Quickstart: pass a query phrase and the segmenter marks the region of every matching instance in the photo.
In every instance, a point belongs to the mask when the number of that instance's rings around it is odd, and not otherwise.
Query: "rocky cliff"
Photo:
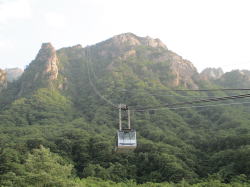
[[[43,43],[36,57],[25,70],[20,80],[21,88],[19,94],[20,95],[21,95],[29,90],[33,90],[38,87],[46,87],[51,84],[51,82],[57,79],[58,75],[58,69],[59,61],[56,52],[55,48],[50,44],[52,43]]]
[[[221,77],[224,73],[222,69],[223,68],[207,68],[203,70],[200,75],[203,80],[213,80],[221,78]]]
[[[49,80],[53,80],[57,79],[58,73],[58,68],[59,60],[58,60],[55,48],[50,44],[52,43],[43,43],[41,48],[35,60],[34,61],[34,65],[35,63],[42,67],[41,71],[36,74],[34,78],[35,80],[39,78],[45,78]]]
[[[18,80],[21,76],[23,72],[23,70],[19,68],[8,68],[10,69],[5,69],[5,70],[7,77],[7,81],[10,82],[15,81],[13,80]]]
[[[222,77],[221,75],[220,79],[217,79],[216,83],[224,87],[231,88],[249,88],[250,86],[250,71],[246,70],[234,70],[230,72],[225,73]]]
[[[108,43],[117,47],[130,46],[146,46],[156,48],[162,48],[167,49],[166,45],[163,43],[158,39],[154,39],[148,36],[146,37],[141,37],[134,35],[136,34],[129,33],[125,33],[123,34],[117,35],[111,38],[104,42],[107,43]]]
[[[6,89],[7,83],[6,72],[5,71],[0,69],[0,93],[5,87]]]
[[[126,33],[118,35],[99,43],[84,48],[80,45],[60,49],[56,51],[54,47],[49,43],[43,43],[36,57],[25,70],[22,76],[19,80],[19,96],[30,90],[34,90],[37,88],[51,86],[62,90],[66,90],[78,81],[82,88],[88,81],[88,73],[86,69],[86,62],[90,60],[89,64],[93,71],[91,76],[101,77],[107,80],[112,79],[123,80],[127,79],[141,84],[158,86],[179,87],[193,89],[198,89],[201,85],[201,80],[216,80],[219,85],[228,87],[231,80],[232,74],[237,74],[241,81],[246,81],[248,74],[245,72],[235,72],[230,74],[224,74],[221,68],[206,68],[200,75],[194,65],[189,61],[182,58],[182,57],[168,49],[164,43],[158,39],[154,39],[150,37],[140,37],[130,33]],[[103,75],[109,75],[112,77],[106,77]],[[77,94],[77,90],[73,91]],[[9,74],[12,71],[8,70]]]
[[[61,168],[68,170],[63,159],[72,164],[73,173],[77,178],[100,177],[106,180],[115,180],[113,184],[126,186],[135,183],[144,183],[155,185],[150,182],[161,182],[169,181],[173,187],[174,182],[181,182],[175,186],[189,186],[187,182],[200,181],[202,186],[208,186],[206,181],[211,181],[211,186],[220,185],[218,180],[212,181],[211,176],[226,182],[237,185],[237,181],[244,185],[249,180],[250,166],[249,157],[250,131],[249,104],[237,105],[246,100],[238,98],[230,101],[215,99],[209,101],[208,97],[218,97],[229,96],[229,92],[185,92],[173,91],[174,89],[197,88],[213,89],[214,88],[242,86],[249,88],[250,71],[235,71],[223,74],[221,78],[211,81],[200,81],[200,76],[192,63],[171,51],[157,39],[138,37],[130,33],[119,35],[98,44],[83,48],[79,45],[56,50],[49,43],[43,44],[36,57],[25,70],[22,76],[16,81],[8,83],[8,87],[0,93],[0,171],[1,175],[0,185],[13,184],[12,186],[36,186],[31,175],[41,179],[48,176],[39,170],[35,175],[28,171],[27,166],[40,169],[43,164],[38,162],[36,167],[27,155],[32,154],[42,145],[51,149],[56,164],[60,164],[53,173]],[[137,130],[138,145],[135,151],[128,154],[114,154],[115,137],[119,122],[118,111],[116,107],[120,102],[128,105],[131,110],[131,127]],[[58,186],[72,186],[73,180],[85,184],[63,172],[63,177],[59,180]],[[6,83],[5,72],[0,71],[0,83]],[[125,125],[127,118],[123,112],[122,119]],[[55,186],[55,180],[51,177],[51,186]],[[27,165],[25,158],[29,160],[32,165]],[[72,181],[66,182],[65,178],[72,178]],[[129,181],[123,185],[119,181]],[[207,102],[196,102],[201,99]],[[36,159],[40,157],[32,156]]]
[[[158,39],[154,39],[150,37],[139,37],[131,33],[127,33],[115,36],[107,40],[92,46],[92,50],[95,51],[95,55],[100,59],[106,59],[113,62],[107,66],[110,70],[116,66],[115,62],[120,61],[128,64],[133,61],[138,65],[143,66],[144,73],[148,73],[155,72],[155,77],[157,77],[165,72],[165,76],[169,77],[166,82],[165,78],[163,83],[173,87],[182,86],[189,88],[198,88],[197,81],[199,78],[197,70],[191,62],[182,58],[182,57],[173,52],[169,50],[165,44]],[[148,61],[147,65],[144,61]],[[133,72],[137,74],[139,72]]]

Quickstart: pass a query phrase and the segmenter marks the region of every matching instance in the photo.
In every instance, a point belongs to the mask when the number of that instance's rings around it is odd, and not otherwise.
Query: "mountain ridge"
[[[156,40],[125,34],[91,46],[84,47],[78,45],[57,50],[49,43],[42,44],[41,49],[19,79],[7,84],[7,88],[3,89],[0,94],[0,169],[0,185],[13,184],[19,187],[24,178],[29,181],[34,176],[27,166],[34,151],[42,155],[44,151],[49,154],[41,145],[47,148],[61,160],[59,164],[72,163],[73,172],[70,176],[79,177],[75,181],[86,180],[85,177],[94,177],[117,182],[133,180],[139,183],[153,182],[188,183],[194,184],[203,181],[215,180],[211,185],[216,184],[220,181],[226,183],[238,181],[250,181],[250,166],[248,160],[250,153],[250,124],[248,100],[240,98],[230,101],[214,101],[210,104],[184,104],[177,108],[169,108],[164,106],[181,102],[190,103],[201,99],[242,94],[242,91],[191,92],[187,91],[178,92],[173,90],[202,89],[214,89],[237,86],[248,86],[249,71],[226,73],[222,75],[222,79],[210,80],[201,79],[200,75],[192,63],[171,51]],[[115,104],[124,103],[130,108],[153,109],[140,111],[131,110],[131,122],[132,128],[136,129],[138,145],[136,150],[128,154],[114,153],[115,137],[118,127],[118,110],[110,106],[110,102]],[[33,165],[41,168],[39,158]],[[6,73],[2,71],[4,76],[2,80],[6,81]],[[38,172],[37,177],[44,177]],[[52,162],[51,157],[45,157]],[[154,108],[159,105],[163,108]],[[128,120],[125,116],[122,121]],[[30,186],[25,183],[21,186]]]
[[[223,73],[222,69],[208,68],[204,69],[200,74],[194,65],[189,61],[183,58],[177,54],[169,50],[168,50],[167,46],[158,39],[154,39],[148,36],[144,37],[139,37],[132,33],[125,33],[116,35],[108,39],[93,45],[89,46],[91,48],[95,48],[95,49],[100,57],[98,58],[107,58],[108,55],[115,59],[107,68],[111,70],[113,65],[116,60],[120,60],[125,61],[131,58],[136,57],[140,55],[140,47],[148,47],[157,50],[153,52],[147,52],[148,54],[143,58],[147,58],[155,62],[161,62],[168,61],[169,66],[170,70],[174,77],[170,85],[174,87],[183,86],[186,88],[197,89],[200,87],[197,83],[203,80],[208,81],[212,81],[221,77]],[[33,80],[40,79],[44,76],[49,76],[49,79],[53,80],[57,79],[60,67],[59,63],[60,59],[57,58],[57,53],[63,50],[68,49],[77,49],[82,52],[75,53],[75,55],[79,55],[79,58],[83,58],[85,52],[88,47],[82,47],[80,44],[71,47],[67,47],[56,50],[51,43],[43,43],[40,50],[37,55],[34,61],[47,61],[44,67],[44,72],[41,73],[41,75],[36,74],[37,77],[32,77]],[[17,73],[15,80],[21,77],[21,73]],[[51,59],[47,56],[51,54]],[[12,81],[11,78],[8,80]]]

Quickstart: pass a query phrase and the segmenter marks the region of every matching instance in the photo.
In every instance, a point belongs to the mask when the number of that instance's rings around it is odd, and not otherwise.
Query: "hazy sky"
[[[78,44],[89,45],[105,40],[115,35],[127,32],[131,32],[139,36],[148,36],[161,39],[167,46],[171,50],[192,62],[197,67],[199,71],[207,67],[221,67],[226,70],[237,69],[250,69],[250,0],[0,0],[0,68],[17,67],[23,67],[31,62],[35,57],[40,47],[42,42],[51,42],[56,49],[70,46]]]

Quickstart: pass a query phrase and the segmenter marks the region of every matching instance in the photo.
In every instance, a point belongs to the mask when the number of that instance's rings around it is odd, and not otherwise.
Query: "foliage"
[[[249,106],[223,106],[207,108],[188,108],[176,110],[167,109],[141,112],[131,111],[131,126],[137,130],[138,146],[134,152],[122,154],[114,152],[115,136],[118,119],[117,112],[97,95],[89,83],[89,77],[102,95],[116,103],[126,103],[132,108],[145,106],[141,108],[153,107],[163,103],[176,103],[209,96],[224,96],[232,94],[223,92],[216,93],[191,93],[169,92],[171,81],[175,78],[170,69],[170,59],[162,62],[154,61],[164,49],[157,50],[151,47],[135,47],[137,55],[124,59],[123,56],[112,57],[120,51],[108,45],[109,55],[104,56],[101,48],[97,46],[93,47],[90,55],[92,59],[89,63],[89,72],[86,65],[87,61],[84,55],[85,49],[65,48],[57,52],[60,63],[60,70],[57,81],[51,82],[44,80],[32,82],[32,86],[19,95],[23,80],[28,84],[33,75],[43,67],[34,62],[26,75],[18,81],[12,83],[0,95],[0,186],[123,186],[134,186],[205,187],[250,186],[250,180],[250,153],[249,149],[250,141]],[[202,88],[218,88],[219,84],[205,81],[199,83]],[[63,84],[63,89],[58,87]]]

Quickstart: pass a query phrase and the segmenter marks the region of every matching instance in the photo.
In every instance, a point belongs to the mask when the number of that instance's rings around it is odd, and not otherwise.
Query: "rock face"
[[[215,80],[221,78],[221,77],[224,73],[222,69],[223,68],[207,68],[203,70],[200,75],[201,77],[201,79],[206,80]]]
[[[167,49],[167,48],[159,39],[155,39],[148,37],[140,37],[135,35],[131,33],[126,33],[118,35],[117,35],[109,39],[99,43],[94,46],[95,47],[100,49],[99,51],[99,55],[104,57],[106,56],[110,56],[114,58],[118,56],[120,57],[124,55],[127,56],[129,55],[125,55],[131,53],[129,54],[135,55],[133,50],[136,48],[141,47],[149,47],[157,49]]]
[[[166,49],[167,47],[158,39],[154,39],[148,36],[146,37],[139,37],[131,33],[126,33],[118,35],[117,35],[110,39],[105,42],[110,42],[114,44],[114,45],[118,47],[121,46],[127,45],[128,46],[137,46],[141,45],[146,46],[157,48],[161,47]]]
[[[19,96],[25,93],[35,89],[39,87],[46,87],[51,84],[51,82],[57,79],[58,75],[59,67],[58,68],[59,62],[58,58],[56,52],[56,51],[53,46],[49,43],[43,43],[36,57],[25,70],[21,78],[19,79],[21,84],[21,88],[19,94],[18,93]]]
[[[101,59],[112,59],[112,63],[108,65],[108,69],[111,70],[115,67],[115,61],[124,61],[122,62],[130,61],[135,58],[136,63],[140,63],[143,61],[150,61],[152,64],[147,67],[143,67],[143,71],[154,72],[160,74],[164,74],[164,69],[166,70],[165,73],[166,75],[172,78],[167,80],[167,84],[174,87],[179,86],[183,86],[189,88],[198,88],[198,86],[194,81],[199,78],[197,70],[191,62],[184,59],[180,56],[173,52],[168,50],[167,46],[158,39],[154,39],[150,37],[140,37],[135,35],[131,33],[126,33],[119,35],[115,36],[92,47],[96,50],[95,54]],[[163,67],[159,66],[165,66]],[[166,84],[166,78],[165,81]]]
[[[72,75],[80,75],[84,74],[84,62],[86,62],[86,52],[89,51],[93,65],[97,73],[100,72],[114,75],[115,73],[124,71],[124,74],[118,74],[126,78],[131,75],[130,79],[137,79],[143,81],[146,79],[151,80],[155,83],[173,87],[179,87],[179,86],[192,89],[196,89],[200,86],[198,83],[200,79],[198,72],[192,63],[173,52],[168,50],[167,46],[158,39],[154,39],[150,37],[140,37],[130,33],[116,35],[116,36],[92,46],[84,48],[80,45],[76,45],[72,47],[64,48],[57,51],[55,49],[50,43],[43,43],[36,57],[25,70],[19,80],[20,90],[18,95],[22,95],[38,88],[51,86],[63,90],[67,89],[72,84],[77,84],[74,82],[80,80],[77,78],[72,79]],[[19,72],[19,75],[15,74],[17,76],[12,78],[10,81],[17,79],[22,72],[15,69],[11,69],[7,72]],[[62,76],[58,80],[59,72],[59,67]],[[60,63],[61,58],[65,58]]]
[[[233,71],[225,73],[221,78],[216,81],[216,83],[224,87],[229,88],[249,88],[250,86],[250,71],[246,70],[233,70]]]
[[[0,93],[5,87],[6,89],[7,83],[6,72],[1,69],[0,70]]]
[[[224,74],[221,68],[207,68],[200,74],[191,62],[182,58],[182,57],[168,49],[159,39],[155,39],[148,37],[140,37],[130,33],[118,35],[97,44],[83,48],[80,44],[71,47],[63,48],[57,51],[50,43],[43,43],[36,57],[25,70],[20,78],[18,79],[22,71],[16,68],[7,70],[7,78],[11,81],[17,79],[17,95],[21,96],[31,92],[39,88],[50,87],[57,88],[63,91],[67,91],[78,94],[78,87],[82,88],[89,83],[87,67],[86,62],[90,59],[89,63],[94,75],[95,79],[101,78],[109,80],[127,80],[137,82],[141,84],[153,86],[166,86],[167,88],[176,87],[191,89],[198,89],[205,81],[201,80],[214,80],[209,83],[211,83],[230,88],[235,87],[243,87],[248,88],[250,84],[250,71],[234,71]],[[6,88],[6,73],[0,70],[0,89]]]
[[[198,85],[196,84],[196,80],[199,80],[199,76],[197,70],[193,64],[189,61],[184,59],[180,56],[172,52],[170,52],[170,56],[171,58],[170,62],[171,66],[170,66],[172,74],[173,74],[175,78],[173,79],[172,84],[173,87],[176,87],[181,85],[187,88],[196,89],[198,88]]]
[[[43,43],[41,48],[35,60],[37,64],[38,63],[39,63],[44,66],[42,72],[37,72],[42,74],[39,77],[39,74],[36,74],[35,79],[39,78],[37,77],[43,78],[47,77],[49,80],[53,80],[57,79],[58,73],[58,67],[59,61],[56,54],[56,51],[53,46],[49,43]]]
[[[19,68],[8,68],[10,69],[5,69],[5,70],[7,77],[7,81],[9,82],[13,82],[14,80],[18,80],[23,73],[23,70]]]

